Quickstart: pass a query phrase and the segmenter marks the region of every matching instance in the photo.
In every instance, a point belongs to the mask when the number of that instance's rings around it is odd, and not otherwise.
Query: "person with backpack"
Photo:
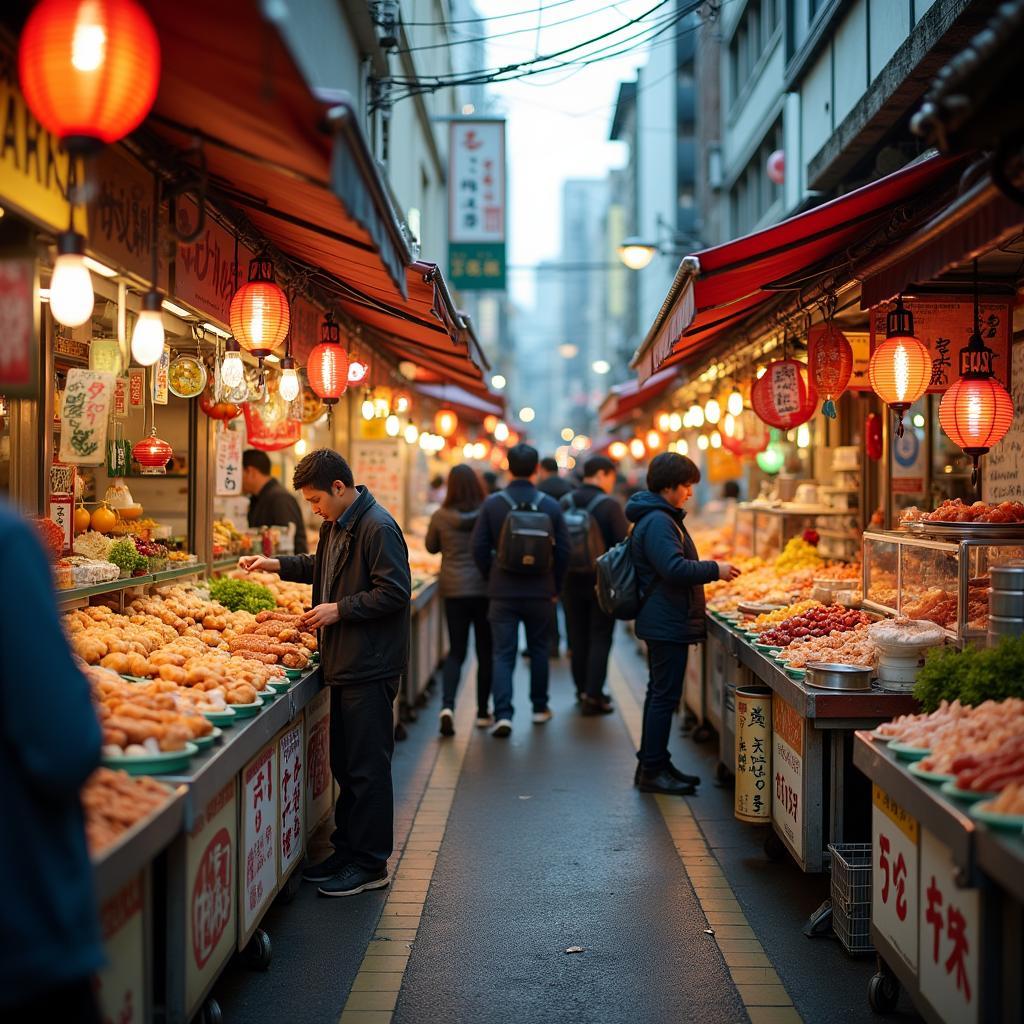
[[[570,545],[569,565],[562,596],[573,677],[582,715],[608,714],[614,710],[604,688],[615,620],[599,607],[595,591],[597,558],[623,540],[628,532],[628,523],[621,505],[612,495],[617,477],[615,464],[609,457],[597,455],[586,460],[583,469],[583,483],[579,488],[563,497],[562,504]]]
[[[442,555],[438,589],[443,599],[449,637],[449,651],[442,668],[443,691],[440,718],[440,734],[447,737],[453,735],[455,698],[468,648],[469,634],[473,628],[477,658],[477,727],[484,728],[492,724],[488,708],[491,690],[492,668],[492,639],[488,615],[487,584],[473,560],[470,540],[485,497],[481,479],[469,465],[454,466],[449,474],[444,502],[431,518],[425,540],[426,551]]]
[[[538,465],[538,451],[527,444],[518,444],[507,452],[511,480],[505,489],[486,499],[473,532],[472,549],[477,566],[488,583],[489,612],[493,641],[493,693],[495,722],[490,735],[501,738],[511,735],[513,708],[513,679],[520,622],[525,628],[530,661],[532,720],[537,725],[551,720],[548,689],[549,677],[550,609],[562,586],[568,562],[569,542],[562,511],[556,500],[538,491],[535,485]]]
[[[672,714],[677,710],[682,694],[689,646],[705,639],[705,603],[703,585],[718,580],[732,580],[740,571],[726,562],[699,560],[695,544],[684,526],[684,507],[701,477],[699,469],[688,457],[666,451],[652,459],[647,473],[647,489],[634,495],[626,505],[625,515],[634,525],[628,544],[635,572],[639,606],[634,627],[637,637],[647,642],[649,678],[643,713],[642,735],[634,784],[643,792],[693,796],[701,779],[681,772],[672,763],[668,748]]]

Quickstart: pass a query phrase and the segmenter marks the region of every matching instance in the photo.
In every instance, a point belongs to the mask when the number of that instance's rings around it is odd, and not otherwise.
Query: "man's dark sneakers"
[[[614,712],[614,707],[611,702],[603,698],[592,698],[584,694],[580,699],[580,708],[582,716],[594,716],[610,714]]]
[[[699,785],[701,781],[700,777],[687,774],[681,771],[670,762],[663,770],[667,771],[671,775],[681,782],[694,787]],[[638,763],[634,775],[634,786],[639,785],[641,769]]]
[[[319,883],[328,881],[345,870],[347,861],[336,850],[328,857],[316,863],[307,865],[303,871],[302,876],[305,881]]]
[[[678,779],[666,769],[654,773],[640,772],[637,781],[637,786],[641,792],[650,793],[659,793],[671,795],[688,796],[694,795],[696,791],[694,787],[683,782]]]
[[[390,883],[386,867],[376,871],[371,871],[356,865],[349,865],[338,875],[326,881],[317,888],[320,895],[330,897],[341,897],[352,896],[367,891],[386,887]]]

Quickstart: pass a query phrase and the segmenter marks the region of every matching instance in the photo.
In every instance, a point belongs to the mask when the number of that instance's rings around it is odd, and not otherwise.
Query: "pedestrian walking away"
[[[341,791],[335,808],[334,853],[304,870],[304,879],[317,883],[323,896],[347,896],[388,885],[387,863],[393,848],[393,795],[391,765],[394,748],[393,704],[409,657],[411,581],[407,547],[399,525],[364,486],[356,486],[349,466],[339,453],[321,448],[305,456],[294,471],[293,483],[323,522],[315,554],[275,558],[252,556],[240,559],[242,569],[278,572],[284,580],[313,583],[312,610],[304,616],[303,627],[318,630],[323,678],[330,691],[330,758],[332,771]]]
[[[256,449],[248,449],[243,454],[242,484],[244,493],[250,495],[250,504],[247,523],[251,527],[295,525],[293,550],[295,554],[304,554],[308,552],[305,522],[298,501],[271,475],[271,462],[266,452]]]
[[[530,695],[535,725],[550,721],[548,652],[550,643],[551,609],[563,582],[568,562],[569,542],[562,510],[554,499],[537,491],[535,484],[538,467],[538,452],[529,445],[517,444],[507,454],[512,479],[505,489],[485,500],[472,537],[473,556],[488,585],[489,613],[493,637],[493,691],[495,723],[491,735],[506,738],[512,731],[513,705],[513,680],[520,623],[525,628],[530,661]]]
[[[599,608],[595,591],[595,564],[597,557],[624,539],[628,531],[628,523],[622,505],[612,496],[617,476],[615,463],[607,456],[593,456],[584,463],[582,486],[563,497],[562,504],[570,541],[569,565],[562,593],[568,643],[571,653],[571,668],[581,711],[584,715],[608,714],[613,710],[611,700],[604,691],[608,659],[612,644],[615,620]]]
[[[688,458],[676,453],[661,453],[651,461],[647,476],[647,489],[632,496],[626,506],[626,517],[634,524],[630,547],[639,585],[641,605],[634,624],[637,637],[647,642],[649,677],[643,711],[642,734],[634,783],[643,791],[692,796],[700,779],[674,768],[668,749],[672,715],[681,701],[689,647],[705,639],[705,604],[703,586],[718,579],[731,580],[740,574],[730,563],[699,560],[696,547],[684,524],[684,507],[701,475],[698,467]]]
[[[477,726],[483,728],[492,724],[489,708],[493,664],[491,627],[488,618],[487,584],[474,560],[472,552],[472,536],[485,496],[482,483],[476,472],[468,465],[457,465],[450,471],[444,503],[431,517],[425,540],[426,551],[442,555],[438,589],[443,599],[449,637],[449,649],[442,668],[443,687],[439,729],[443,736],[453,736],[455,700],[463,666],[467,656],[470,630],[473,630],[477,659]]]
[[[556,459],[549,456],[540,460],[538,471],[537,488],[540,492],[560,501],[574,489],[573,484],[561,475]],[[560,655],[561,638],[559,626],[558,601],[552,603],[550,610],[550,657],[557,659]]]

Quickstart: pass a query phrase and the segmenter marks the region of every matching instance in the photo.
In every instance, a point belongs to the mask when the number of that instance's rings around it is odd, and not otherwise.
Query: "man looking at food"
[[[341,791],[335,810],[334,852],[321,862],[307,866],[303,878],[318,883],[321,896],[348,896],[388,885],[387,863],[393,848],[393,797],[391,762],[394,749],[393,703],[408,660],[411,588],[408,552],[400,527],[364,486],[356,486],[349,465],[339,454],[326,448],[309,453],[294,470],[293,484],[323,522],[315,555],[242,557],[239,564],[244,570],[278,572],[284,580],[313,583],[313,609],[303,617],[302,628],[318,630],[324,683],[330,688],[330,755],[332,771]]]
[[[247,449],[243,454],[242,488],[244,493],[250,496],[250,505],[248,515],[248,525],[252,528],[267,526],[284,526],[295,523],[294,542],[294,554],[304,554],[308,552],[305,523],[298,502],[271,474],[271,462],[266,452],[256,449]]]

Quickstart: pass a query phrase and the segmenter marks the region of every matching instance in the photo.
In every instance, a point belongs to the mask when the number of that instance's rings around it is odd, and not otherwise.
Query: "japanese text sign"
[[[130,377],[116,377],[113,401],[112,414],[115,418],[123,419],[128,417],[129,394],[130,388]]]
[[[97,996],[104,1020],[124,1024],[148,1020],[145,960],[146,956],[145,895],[143,876],[136,877],[100,908],[100,919],[107,966],[97,977]]]
[[[129,368],[129,406],[132,408],[140,408],[144,407],[145,399],[145,380],[146,372],[145,368],[137,367]]]
[[[798,857],[803,857],[804,786],[803,782],[804,722],[799,713],[775,693],[772,706],[772,727],[773,731],[772,764],[775,785],[772,802],[772,818]]]
[[[909,969],[916,975],[918,964],[918,822],[911,817],[878,786],[873,785],[872,835],[873,876],[872,893],[872,921],[886,940],[896,951]]]
[[[369,489],[379,503],[401,522],[404,517],[403,454],[404,442],[390,439],[383,441],[359,441],[352,448],[352,467],[355,477]]]
[[[216,443],[215,495],[220,496],[239,496],[242,492],[241,484],[242,466],[242,432],[228,429],[224,424],[218,431]]]
[[[269,744],[245,768],[242,779],[242,813],[243,831],[240,852],[241,922],[240,939],[243,944],[255,928],[263,911],[277,891],[277,802],[278,798],[277,771],[277,744]]]
[[[115,377],[112,373],[73,368],[68,373],[61,414],[60,460],[65,463],[83,465],[100,465],[105,461],[108,420],[113,398]]]
[[[738,689],[735,696],[736,711],[735,770],[736,780],[734,806],[736,818],[748,821],[767,821],[771,812],[771,722],[772,698],[770,692],[759,695]]]
[[[304,760],[304,724],[301,718],[280,736],[278,753],[279,757],[279,797],[280,815],[279,854],[279,877],[284,878],[299,859],[303,850],[304,794],[303,766]]]
[[[37,392],[38,382],[37,333],[37,308],[35,299],[36,261],[31,257],[16,257],[0,260],[0,393],[8,397],[33,397]]]
[[[152,376],[152,388],[153,400],[155,404],[168,405],[170,352],[166,345],[158,362],[153,365]]]
[[[329,751],[330,695],[326,689],[318,693],[305,709],[306,731],[306,762],[305,791],[307,836],[313,832],[329,813],[331,807],[332,785]]]

